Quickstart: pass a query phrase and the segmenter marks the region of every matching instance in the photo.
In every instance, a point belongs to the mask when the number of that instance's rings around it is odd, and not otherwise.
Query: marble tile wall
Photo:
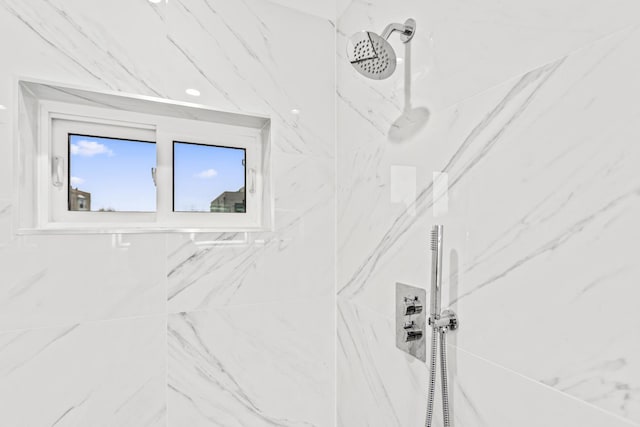
[[[80,1],[52,0],[0,0],[0,104],[8,108],[0,111],[0,399],[0,425],[16,427],[61,426],[237,426],[244,425],[333,426],[334,413],[335,143],[335,22],[263,0],[172,0],[153,4],[146,0]],[[273,231],[257,233],[22,236],[12,233],[12,154],[15,77],[29,77],[97,89],[106,89],[193,102],[184,92],[187,87],[197,87],[203,95],[196,102],[226,110],[267,114],[272,118],[272,152],[275,223]]]
[[[154,5],[145,0],[125,1],[0,0],[0,45],[5,64],[0,73],[0,129],[0,268],[0,400],[10,404],[0,414],[0,424],[18,426],[159,425],[333,425],[334,381],[338,382],[337,426],[420,426],[424,410],[425,366],[395,350],[393,335],[393,284],[398,281],[426,286],[428,277],[426,239],[432,222],[446,224],[446,301],[458,310],[463,326],[450,342],[455,426],[640,426],[640,360],[634,244],[638,239],[638,132],[638,6],[630,0],[606,2],[392,1],[337,1],[337,5],[261,0],[173,0]],[[273,118],[275,227],[272,232],[199,235],[16,236],[11,232],[13,80],[20,75],[85,86],[190,101],[183,89],[198,86],[202,103],[225,109],[269,114]],[[428,121],[418,129],[393,126],[403,112],[405,86],[401,67],[389,81],[373,82],[358,76],[344,60],[345,37],[361,29],[381,30],[388,22],[417,19],[419,29],[409,52],[395,39],[392,44],[412,67],[411,106],[428,110]],[[333,376],[334,254],[338,260],[337,377]],[[433,199],[433,172],[447,173],[448,202]],[[334,215],[337,206],[337,238],[334,242]],[[331,10],[341,13],[336,25]]]
[[[640,313],[636,307],[640,292],[635,285],[640,274],[635,247],[640,235],[637,220],[640,209],[639,93],[640,87],[640,9],[635,2],[437,2],[353,1],[338,20],[337,57],[338,171],[338,417],[338,426],[422,426],[425,406],[427,367],[394,348],[394,284],[398,281],[428,288],[430,255],[427,244],[430,225],[445,224],[445,305],[456,308],[462,325],[449,341],[455,427],[620,426],[640,426]],[[383,81],[370,81],[357,74],[345,59],[345,38],[360,29],[382,30],[390,21],[401,22],[410,16],[418,22],[418,31],[408,53],[396,37],[390,41],[401,57],[412,62],[411,106],[429,110],[428,120],[420,127],[393,127],[403,112],[406,85],[402,63],[393,77]],[[434,173],[446,174],[446,201],[433,181]]]

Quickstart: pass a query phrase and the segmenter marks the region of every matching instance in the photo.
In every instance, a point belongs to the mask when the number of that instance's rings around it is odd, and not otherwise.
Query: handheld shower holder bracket
[[[452,331],[458,329],[458,318],[455,312],[451,308],[443,311],[441,315],[437,318],[429,317],[428,322],[429,326],[437,328],[441,328]]]

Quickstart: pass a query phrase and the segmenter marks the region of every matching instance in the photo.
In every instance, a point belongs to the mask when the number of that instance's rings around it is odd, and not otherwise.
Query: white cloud
[[[208,169],[203,171],[202,171],[197,174],[196,173],[196,177],[203,179],[213,178],[214,177],[217,175],[217,171],[214,169]]]
[[[72,155],[77,155],[86,157],[90,157],[101,154],[106,154],[110,156],[114,155],[113,151],[108,148],[103,144],[99,143],[95,141],[85,140],[80,140],[75,144],[71,144],[70,150]]]
[[[79,177],[71,176],[70,180],[71,184],[72,185],[77,186],[83,183],[84,183],[85,180]]]

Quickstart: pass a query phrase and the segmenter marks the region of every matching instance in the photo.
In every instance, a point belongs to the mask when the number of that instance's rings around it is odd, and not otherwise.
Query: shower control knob
[[[411,328],[406,331],[405,340],[406,342],[415,341],[421,339],[423,335],[423,331],[419,329],[415,328]]]
[[[421,313],[423,309],[423,305],[422,304],[417,296],[415,297],[409,296],[411,297],[405,297],[404,302],[405,300],[405,315],[412,315]]]

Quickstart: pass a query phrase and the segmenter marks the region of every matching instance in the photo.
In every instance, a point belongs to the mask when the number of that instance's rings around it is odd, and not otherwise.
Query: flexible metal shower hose
[[[450,427],[449,408],[448,388],[447,369],[447,356],[446,333],[447,332],[445,328],[441,328],[440,333],[440,345],[441,367],[442,385],[442,389],[443,419],[444,427]]]
[[[425,423],[425,427],[432,427],[433,406],[434,400],[435,391],[436,375],[436,368],[438,337],[437,328],[434,326],[432,329],[431,351],[430,364],[430,376],[428,389],[427,406],[426,419]]]
[[[446,328],[439,328],[434,326],[432,329],[432,338],[430,368],[430,376],[428,390],[427,407],[425,427],[432,427],[433,409],[435,391],[436,375],[437,354],[438,350],[438,335],[440,338],[440,356],[441,366],[442,388],[443,397],[442,398],[444,427],[450,427],[450,418],[448,392],[447,365],[446,332]]]

